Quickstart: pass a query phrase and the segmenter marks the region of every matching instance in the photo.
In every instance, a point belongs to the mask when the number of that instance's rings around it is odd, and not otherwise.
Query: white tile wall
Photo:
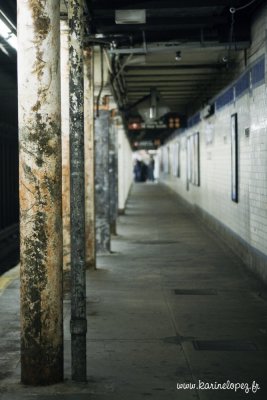
[[[166,174],[162,175],[162,179],[173,189],[192,204],[196,204],[204,210],[220,221],[256,249],[267,255],[267,89],[266,84],[263,84],[236,100],[234,104],[229,105],[218,111],[210,118],[189,129],[175,138],[173,142],[178,140],[181,146],[180,167],[181,174],[179,178]],[[200,135],[200,188],[190,184],[189,192],[186,189],[186,137],[198,131]],[[248,62],[252,63],[260,56],[265,54],[266,79],[267,77],[267,4],[262,13],[254,22],[252,28],[252,45],[248,52]],[[239,158],[239,202],[235,203],[231,199],[231,116],[234,112],[238,114]],[[214,137],[212,143],[207,144],[206,139],[207,135]],[[250,129],[249,137],[244,136],[246,127]],[[240,74],[245,70],[240,68]]]

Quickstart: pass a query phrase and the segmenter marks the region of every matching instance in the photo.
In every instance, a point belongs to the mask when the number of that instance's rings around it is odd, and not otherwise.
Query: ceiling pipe
[[[117,89],[117,90],[120,95],[122,106],[124,103],[124,93],[122,87],[121,87],[119,79],[115,79],[117,73],[116,64],[116,58],[114,55],[112,58],[111,68],[112,66],[112,72],[111,81]]]
[[[215,50],[223,50],[228,49],[229,43],[210,42],[200,41],[201,42],[181,43],[161,43],[157,46],[156,44],[150,45],[146,45],[146,47],[132,48],[134,47],[115,49],[110,49],[109,52],[110,54],[121,55],[142,55],[154,53],[170,52],[173,51],[173,52],[185,49],[204,50],[202,49],[210,50],[208,49]],[[235,43],[236,50],[242,50],[246,49],[250,47],[250,41],[240,41]]]
[[[119,85],[124,99],[126,104],[128,102],[127,93],[127,91],[124,77],[122,73],[122,71],[117,77],[117,81]],[[121,70],[121,66],[119,58],[117,58],[116,63],[116,68],[120,68],[118,69]]]
[[[114,62],[115,75],[115,79],[117,82],[119,86],[122,93],[123,94],[125,94],[125,89],[124,87],[121,79],[121,75],[117,72],[120,67],[120,66],[118,58],[115,57]]]
[[[136,101],[131,105],[124,109],[122,110],[127,113],[128,112],[132,109],[136,107],[138,105],[147,100],[151,97],[151,94],[147,95],[146,95]]]
[[[107,51],[104,47],[103,50],[105,58],[108,68],[110,78],[109,81],[110,81],[112,94],[116,102],[119,106],[119,108],[122,108],[123,106],[122,94],[121,93],[113,79],[114,73],[111,65],[109,56]]]
[[[115,79],[117,79],[122,73],[124,69],[129,63],[133,56],[133,54],[130,54],[127,58],[125,62],[121,65],[119,70],[116,74],[114,78]]]
[[[99,92],[97,97],[96,106],[96,116],[98,119],[99,115],[99,106],[100,102],[101,94],[103,90],[104,82],[104,66],[103,53],[103,49],[101,46],[100,50],[100,54],[101,72],[101,84]]]
[[[113,70],[107,50],[104,48],[103,47],[103,52],[107,64],[110,77],[109,82],[110,80],[110,83],[111,91],[116,103],[118,104],[119,109],[122,109],[124,103],[122,99],[122,95],[119,89],[117,84],[113,79],[114,74]]]

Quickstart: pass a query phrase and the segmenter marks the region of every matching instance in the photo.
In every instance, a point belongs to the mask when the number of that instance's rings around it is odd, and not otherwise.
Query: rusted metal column
[[[31,385],[43,385],[63,381],[63,339],[62,308],[62,229],[61,206],[61,139],[60,116],[60,73],[59,62],[60,40],[60,15],[59,2],[51,0],[18,0],[18,91],[19,113],[20,169],[20,221],[21,243],[21,378],[23,383]]]
[[[110,125],[109,148],[109,180],[110,202],[110,228],[111,234],[116,235],[116,224],[118,209],[118,156],[117,151],[118,153],[117,135],[116,122],[114,119]]]
[[[86,264],[87,268],[96,268],[95,251],[95,213],[94,190],[94,96],[93,73],[93,48],[87,48],[84,52],[84,105],[85,141],[85,237],[86,235],[85,244]]]
[[[95,196],[96,218],[96,249],[98,254],[110,253],[110,203],[109,180],[109,129],[110,115],[109,111],[104,110],[100,110],[98,116],[95,121]]]
[[[76,381],[86,381],[86,333],[87,329],[86,312],[85,246],[85,203],[84,180],[84,97],[83,64],[83,33],[84,29],[83,12],[83,0],[69,0],[68,5],[68,15],[70,31],[70,36],[69,40],[70,50],[69,56],[70,76],[69,86],[70,94],[70,201],[71,235],[71,280],[72,284],[71,295],[71,320],[70,325],[71,331],[72,379]]]
[[[63,267],[64,277],[70,274],[70,167],[69,144],[69,30],[67,21],[64,20],[60,22],[61,30],[60,58],[61,70],[61,118],[62,152],[62,212],[63,234]]]

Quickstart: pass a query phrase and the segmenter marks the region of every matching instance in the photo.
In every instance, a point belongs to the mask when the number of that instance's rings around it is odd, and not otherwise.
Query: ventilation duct
[[[118,24],[145,24],[146,22],[146,10],[115,10],[115,23]]]

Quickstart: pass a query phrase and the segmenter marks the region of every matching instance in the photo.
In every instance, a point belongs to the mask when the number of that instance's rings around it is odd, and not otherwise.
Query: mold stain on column
[[[110,253],[110,197],[109,174],[109,136],[110,112],[106,110],[100,110],[98,116],[95,121],[95,190],[96,228],[96,248],[97,254],[106,254]]]
[[[37,385],[58,382],[63,379],[62,275],[62,234],[61,203],[61,153],[60,98],[59,39],[60,38],[59,21],[60,12],[59,3],[51,0],[19,0],[18,5],[18,71],[19,115],[20,167],[20,219],[21,241],[21,378],[23,383]]]
[[[71,337],[72,379],[76,381],[86,381],[86,333],[87,329],[86,312],[86,291],[85,268],[85,220],[84,153],[84,104],[83,47],[83,31],[84,27],[83,16],[83,0],[69,0],[68,5],[68,15],[70,30],[69,60],[70,66],[69,86],[70,94],[70,207],[71,229],[71,278],[72,282],[71,289],[71,319],[70,323]]]

